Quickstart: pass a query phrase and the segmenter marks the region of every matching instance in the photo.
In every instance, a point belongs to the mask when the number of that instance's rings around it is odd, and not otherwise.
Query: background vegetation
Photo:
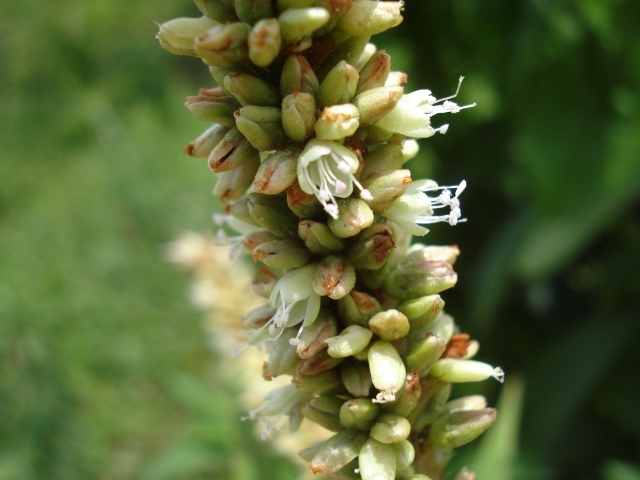
[[[186,302],[186,277],[161,261],[161,246],[184,229],[208,230],[216,201],[208,194],[215,180],[202,162],[182,157],[180,149],[204,128],[183,109],[181,98],[212,82],[198,60],[173,57],[156,46],[154,22],[198,13],[188,1],[2,0],[0,4],[0,157],[0,480],[146,479],[151,480],[295,478],[295,469],[253,439],[233,398],[239,387],[222,375],[202,333],[201,316]],[[456,461],[471,463],[481,474],[478,480],[539,479],[640,480],[640,363],[636,348],[640,327],[640,60],[640,3],[630,0],[460,0],[423,2],[408,0],[405,24],[376,40],[394,57],[394,68],[410,72],[410,89],[429,87],[440,97],[451,93],[460,74],[466,75],[461,102],[477,101],[478,107],[439,122],[452,123],[448,135],[422,142],[422,154],[410,164],[417,174],[453,184],[464,177],[470,186],[463,196],[463,211],[470,221],[454,229],[437,225],[426,239],[432,243],[458,243],[462,251],[459,286],[446,296],[448,310],[482,345],[481,358],[504,367],[509,377],[502,400],[502,420],[480,446],[469,449]],[[488,383],[469,387],[497,401],[500,388]]]

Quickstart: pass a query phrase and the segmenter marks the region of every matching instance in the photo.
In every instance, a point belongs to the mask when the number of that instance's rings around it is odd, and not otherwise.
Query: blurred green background
[[[198,14],[190,1],[1,0],[0,13],[0,287],[0,480],[149,479],[295,479],[295,468],[253,438],[234,399],[240,387],[221,374],[202,330],[202,315],[187,303],[187,277],[162,261],[161,246],[186,228],[209,232],[216,201],[209,193],[215,181],[203,162],[181,156],[181,149],[205,127],[182,107],[183,97],[212,84],[199,60],[174,57],[157,47],[154,22]],[[454,461],[478,469],[478,480],[541,479],[638,480],[640,470],[640,266],[640,2],[632,0],[409,0],[403,25],[375,39],[393,55],[394,68],[410,72],[410,89],[431,88],[439,98],[453,92],[459,75],[466,75],[459,102],[478,102],[478,107],[433,123],[451,123],[448,134],[422,142],[421,156],[410,164],[416,174],[450,184],[467,179],[462,208],[469,221],[454,228],[436,225],[426,239],[431,243],[458,243],[463,253],[457,265],[460,282],[444,299],[460,325],[483,344],[479,358],[503,366],[509,378],[503,388],[487,382],[459,389],[457,393],[480,392],[501,405],[501,420],[482,441],[463,451]]]

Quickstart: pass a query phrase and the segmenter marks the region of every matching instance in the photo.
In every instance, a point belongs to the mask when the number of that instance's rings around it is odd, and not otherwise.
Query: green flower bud
[[[263,326],[272,318],[276,311],[276,309],[272,307],[268,304],[266,304],[252,310],[248,312],[243,315],[241,320],[243,328],[251,329],[255,329],[259,328]]]
[[[240,199],[245,193],[251,184],[259,167],[259,157],[252,157],[239,167],[229,171],[218,173],[218,181],[213,191],[213,195],[218,195],[222,202],[226,202]]]
[[[359,72],[363,69],[366,64],[377,51],[376,45],[372,43],[367,43],[359,56],[353,64],[357,71]]]
[[[354,67],[343,60],[333,67],[319,86],[318,95],[318,103],[320,108],[324,108],[335,105],[348,104],[355,95],[359,77],[358,73]]]
[[[272,6],[272,0],[234,0],[235,10],[240,21],[253,24],[262,19],[274,16],[275,13]]]
[[[296,179],[297,158],[300,150],[292,147],[285,150],[277,151],[266,158],[261,164],[256,175],[254,182],[254,188],[257,193],[261,193],[269,195],[273,195],[281,193],[291,186]]]
[[[252,292],[264,298],[269,298],[279,279],[274,274],[265,268],[258,268],[254,276],[251,286]],[[272,314],[270,318],[274,317]]]
[[[248,55],[247,39],[251,27],[245,23],[228,23],[214,26],[207,31],[196,38],[194,44],[196,54],[202,58],[205,63],[212,66],[229,67],[246,59]]]
[[[481,395],[471,395],[469,396],[464,396],[448,402],[442,409],[442,414],[446,414],[461,411],[479,410],[487,408],[487,402],[485,397]]]
[[[428,327],[427,331],[441,338],[445,344],[448,344],[452,337],[454,333],[455,329],[455,323],[452,317],[443,312],[441,312],[436,318],[436,320]]]
[[[348,295],[338,300],[338,315],[342,321],[349,325],[354,324],[367,327],[368,323],[370,317],[381,311],[381,307],[378,301],[373,297],[365,293],[359,292],[352,289]]]
[[[406,370],[404,365],[394,346],[390,343],[384,340],[377,340],[369,349],[368,354],[368,358],[372,381],[374,386],[380,391],[376,398],[376,403],[384,403],[395,400],[395,394],[401,389],[404,384],[406,376]]]
[[[337,471],[356,458],[364,445],[367,437],[365,433],[357,430],[347,429],[341,431],[321,444],[316,454],[313,458],[310,464],[310,468],[313,473],[331,474]]]
[[[197,56],[194,47],[194,38],[204,33],[210,28],[216,25],[216,21],[206,17],[199,18],[177,18],[159,25],[159,31],[156,36],[159,41],[161,47],[173,54],[180,55]]]
[[[456,480],[475,480],[476,476],[475,473],[469,470],[465,467],[464,467],[457,473],[455,478],[453,479]]]
[[[197,118],[204,121],[217,123],[226,127],[235,127],[234,113],[238,105],[235,99],[225,94],[220,87],[209,89],[200,89],[198,95],[186,97],[185,107]]]
[[[445,303],[438,294],[425,296],[403,302],[396,308],[406,315],[409,320],[411,327],[411,335],[422,335],[426,329],[431,325],[443,309]]]
[[[217,173],[225,172],[236,169],[247,163],[255,164],[257,161],[259,164],[259,153],[236,129],[232,129],[222,142],[213,150],[208,159],[209,167]],[[227,146],[222,146],[227,138],[236,135],[241,137],[241,141],[235,146],[227,152],[220,156],[221,150],[225,150]],[[235,143],[233,139],[231,143]]]
[[[248,196],[249,213],[258,224],[278,237],[285,237],[293,235],[297,229],[297,218],[288,210],[282,197],[254,193]]]
[[[403,164],[410,160],[416,157],[419,151],[419,146],[418,142],[414,139],[406,139],[402,142],[402,146]]]
[[[349,393],[355,397],[368,397],[372,383],[369,368],[366,362],[346,363],[342,363],[340,375],[345,387]]]
[[[339,411],[342,400],[332,397],[328,397],[320,397],[309,400],[306,405],[303,406],[301,412],[305,417],[330,431],[337,432],[344,429],[344,427],[341,423],[339,417]]]
[[[367,361],[368,359],[368,354],[370,349],[372,345],[372,343],[370,343],[360,352],[354,355],[354,359],[361,361]]]
[[[457,281],[457,275],[453,270],[449,263],[438,261],[426,261],[418,262],[402,261],[393,269],[388,274],[384,282],[385,290],[390,296],[399,300],[408,300],[427,295],[438,293],[454,286]]]
[[[378,122],[394,108],[403,94],[403,87],[388,87],[384,86],[365,91],[354,98],[352,102],[358,109],[360,113],[360,124],[365,125],[369,125]],[[364,2],[367,0],[361,0],[356,4]]]
[[[406,261],[414,262],[419,261],[441,261],[453,265],[460,253],[458,246],[429,246],[421,244],[414,244],[407,252],[405,258]]]
[[[350,325],[343,330],[338,336],[331,337],[325,340],[328,346],[328,354],[335,358],[343,358],[354,355],[360,352],[367,346],[373,335],[370,330],[356,325]]]
[[[325,25],[314,32],[312,37],[317,38],[330,32],[333,31],[344,14],[349,11],[352,6],[353,0],[316,0],[313,6],[322,7],[330,13],[330,19]]]
[[[373,438],[369,438],[359,452],[359,467],[362,480],[394,480],[396,473],[396,454],[393,446],[379,442]]]
[[[437,383],[434,387],[439,387],[436,391],[432,393],[425,405],[420,412],[417,412],[416,418],[411,420],[412,425],[414,432],[420,432],[428,425],[432,424],[440,415],[451,393],[452,387],[450,383],[445,384]]]
[[[339,23],[339,27],[351,35],[356,36],[368,36],[377,34],[385,31],[400,24],[403,19],[401,13],[404,7],[404,2],[383,2],[373,1],[362,0],[358,1],[354,1],[351,9],[343,17]]]
[[[193,157],[202,157],[200,158],[208,157],[211,152],[225,136],[230,129],[219,124],[214,124],[194,140],[185,147],[184,153]]]
[[[364,156],[364,166],[360,177],[364,180],[380,171],[399,170],[401,169],[403,162],[402,147],[395,144],[386,144],[368,152]]]
[[[232,22],[237,21],[232,1],[208,0],[193,0],[202,13],[208,17],[217,21],[218,22]]]
[[[434,364],[440,357],[446,348],[446,344],[443,339],[435,335],[429,334],[410,348],[406,355],[405,360],[408,371],[417,371],[424,375],[429,371]]]
[[[396,466],[398,473],[405,470],[410,467],[413,463],[415,459],[415,449],[410,441],[405,440],[393,444],[394,449],[396,454]]]
[[[266,231],[255,231],[257,232],[252,232],[244,236],[242,243],[243,246],[246,251],[251,252],[262,244],[278,239],[279,238],[270,232]]]
[[[312,280],[314,291],[321,296],[327,296],[333,300],[337,300],[345,296],[351,291],[355,284],[356,276],[354,268],[345,258],[335,255],[330,255],[319,262],[314,272]]]
[[[403,386],[396,396],[396,401],[385,404],[383,410],[387,413],[398,415],[406,418],[416,407],[421,396],[422,390],[418,373],[413,371],[408,373]]]
[[[300,335],[296,350],[301,359],[308,359],[327,347],[325,340],[337,334],[337,322],[330,310],[322,309],[314,323],[304,328]]]
[[[282,38],[285,42],[294,43],[310,35],[328,22],[330,18],[329,12],[323,8],[296,8],[284,10],[278,17],[280,25]]]
[[[369,328],[382,339],[390,342],[406,336],[409,331],[410,326],[407,318],[404,314],[394,309],[389,310],[378,313],[369,319]]]
[[[411,426],[409,422],[406,418],[397,415],[387,414],[382,414],[379,418],[371,430],[371,437],[384,444],[390,444],[400,442],[407,439],[411,431]]]
[[[453,383],[481,381],[492,377],[502,383],[504,380],[504,373],[500,367],[495,368],[488,364],[479,361],[449,358],[437,360],[430,372],[431,376],[441,381]]]
[[[242,106],[252,105],[261,106],[270,106],[275,107],[280,104],[280,97],[277,89],[270,84],[259,78],[245,73],[237,72],[232,72],[224,78],[224,86],[225,90],[235,97]]]
[[[313,356],[302,360],[297,369],[298,374],[311,376],[332,369],[344,360],[341,358],[330,357],[326,350],[322,350]]]
[[[387,54],[385,50],[378,50],[363,67],[360,73],[357,89],[357,94],[375,88],[385,86],[385,83],[390,71],[391,61],[391,57]]]
[[[248,105],[234,112],[236,126],[256,149],[262,152],[276,150],[285,144],[287,140],[286,135],[282,127],[282,113],[280,108]]]
[[[341,406],[339,413],[339,417],[342,424],[349,428],[368,431],[374,424],[380,413],[380,407],[368,398],[358,398],[344,402]]]
[[[272,268],[285,269],[292,269],[301,267],[307,264],[310,259],[311,254],[298,239],[289,238],[274,240],[263,243],[252,251],[252,257],[255,262],[259,261]]]
[[[395,71],[391,71],[385,83],[385,86],[403,86],[407,83],[408,79],[408,75],[406,73]]]
[[[331,38],[330,43],[323,48],[328,48],[328,52],[322,52],[318,61],[324,58],[321,66],[317,70],[318,78],[325,78],[332,68],[341,61],[344,61],[358,69],[356,63],[361,56],[370,38],[369,36],[357,37],[351,37],[345,32],[339,29],[334,29],[330,34]]]
[[[269,66],[279,54],[282,42],[280,34],[280,23],[274,18],[259,20],[253,27],[248,38],[249,58],[256,66],[265,67]]]
[[[337,198],[338,212],[338,218],[334,219],[332,217],[328,219],[328,225],[334,235],[341,238],[353,237],[372,224],[375,217],[373,213],[364,200],[355,198]]]
[[[232,67],[209,66],[209,70],[212,77],[218,85],[218,86],[224,90],[224,80],[227,75],[233,71]],[[229,92],[224,91],[229,95]]]
[[[316,138],[323,140],[340,140],[355,133],[359,126],[359,111],[353,104],[343,104],[324,108],[314,127]]]
[[[344,249],[344,241],[332,234],[329,228],[326,224],[310,220],[304,220],[298,223],[298,235],[304,242],[306,246],[312,253],[320,255],[327,255]]]
[[[468,411],[459,411],[444,415],[437,419],[431,426],[429,430],[429,438],[434,445],[441,447],[458,447],[466,444],[474,440],[487,430],[496,421],[497,413],[495,409],[487,409]]]
[[[367,204],[375,214],[381,214],[390,207],[392,203],[404,193],[408,184],[411,183],[411,172],[408,170],[388,170],[386,171],[379,171],[369,176],[362,182],[363,188],[367,189],[371,195],[370,199],[366,200]]]
[[[336,370],[326,370],[315,375],[305,375],[297,374],[293,376],[292,383],[304,391],[313,394],[323,395],[332,394],[336,394],[344,391],[340,376]]]
[[[322,205],[314,194],[308,194],[301,189],[299,184],[296,180],[292,185],[285,190],[286,198],[287,196],[287,204],[290,210],[299,218],[311,218],[319,216],[324,210]]]
[[[285,328],[280,336],[273,342],[269,357],[269,361],[264,370],[263,376],[268,380],[283,374],[288,374],[292,373],[300,362],[300,359],[295,351],[295,347],[290,344],[289,340],[296,337],[296,328]]]
[[[319,87],[318,80],[314,71],[305,57],[301,55],[290,55],[287,59],[283,67],[280,82],[280,93],[283,98],[290,94],[297,92],[309,93],[315,96]]]
[[[377,270],[383,266],[390,252],[394,248],[393,235],[391,229],[383,223],[376,223],[360,232],[355,238],[351,246],[347,252],[347,257],[356,269],[369,270]]]
[[[305,401],[300,401],[291,408],[289,415],[289,432],[294,433],[299,430],[300,427],[304,418],[302,414],[302,409],[305,404]]]
[[[303,142],[312,137],[314,132],[314,126],[316,122],[316,105],[315,100],[312,94],[303,92],[298,92],[290,94],[283,98],[282,103],[282,120],[284,131],[290,139],[296,142]]]

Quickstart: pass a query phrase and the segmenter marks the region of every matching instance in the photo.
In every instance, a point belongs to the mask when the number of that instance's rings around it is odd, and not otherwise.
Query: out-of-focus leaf
[[[602,473],[604,480],[640,480],[640,465],[633,464],[616,460],[610,460],[605,465]]]

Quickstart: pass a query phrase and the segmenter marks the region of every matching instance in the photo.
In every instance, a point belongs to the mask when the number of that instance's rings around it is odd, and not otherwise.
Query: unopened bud
[[[364,200],[353,198],[337,198],[338,210],[338,218],[328,218],[328,225],[333,234],[341,238],[348,238],[356,235],[373,223],[375,216]]]
[[[245,23],[227,23],[214,26],[196,38],[194,44],[196,54],[202,58],[209,65],[214,66],[229,67],[237,63],[246,59],[248,55],[247,39],[251,26]]]
[[[335,29],[331,34],[334,38],[336,43],[332,43],[331,52],[323,63],[324,66],[319,68],[318,73],[319,78],[323,78],[328,74],[332,67],[339,63],[340,61],[344,61],[358,69],[356,65],[370,38],[369,36],[356,37],[350,36],[345,32],[339,29]]]
[[[399,2],[355,1],[349,12],[345,14],[339,23],[339,27],[348,33],[354,36],[365,36],[374,35],[385,31],[400,24],[403,19],[401,13],[404,7],[404,2]]]
[[[220,87],[209,89],[200,89],[198,95],[186,97],[185,107],[198,119],[204,121],[217,123],[226,127],[235,127],[234,113],[238,105],[236,100],[232,97],[226,95]]]
[[[256,175],[254,182],[254,188],[257,193],[261,193],[269,195],[273,195],[281,193],[293,184],[297,177],[296,169],[297,167],[297,158],[299,154],[299,149],[293,148],[277,151],[266,158],[261,164]]]
[[[414,139],[405,139],[402,143],[403,164],[410,160],[416,157],[419,151],[419,146],[418,142]]]
[[[272,0],[234,0],[235,10],[240,21],[253,24],[262,19],[274,16],[275,12],[273,10]]]
[[[353,105],[348,103],[324,108],[320,116],[314,126],[316,137],[321,140],[340,140],[355,133],[359,126],[359,110]]]
[[[390,55],[387,54],[385,50],[379,50],[373,55],[361,70],[357,90],[357,94],[358,94],[370,89],[385,86],[385,83],[390,71],[391,59]]]
[[[441,381],[454,383],[463,382],[470,382],[481,381],[492,377],[502,383],[504,380],[504,373],[500,367],[495,368],[488,364],[479,361],[449,358],[437,360],[430,372],[431,376]]]
[[[336,370],[327,370],[314,375],[305,375],[297,374],[293,376],[292,383],[302,390],[309,393],[323,395],[344,392],[344,390],[340,376]]]
[[[232,72],[224,78],[224,86],[225,90],[235,97],[242,106],[252,105],[277,107],[280,103],[280,99],[278,91],[274,86],[255,76],[239,72]]]
[[[368,398],[358,398],[344,402],[341,406],[339,413],[340,420],[345,427],[360,430],[369,430],[374,424],[380,413],[380,407]]]
[[[204,33],[210,28],[216,25],[216,21],[206,17],[198,18],[177,18],[159,25],[159,31],[156,36],[159,41],[161,47],[173,54],[180,55],[197,56],[194,47],[194,38]]]
[[[287,239],[278,239],[263,243],[252,251],[252,257],[255,262],[259,261],[270,267],[280,269],[292,269],[301,267],[307,264],[310,259],[310,253],[298,239],[289,238]]]
[[[296,8],[286,10],[279,15],[278,20],[280,24],[282,39],[286,42],[292,43],[300,40],[305,37],[310,35],[315,31],[326,24],[330,18],[329,12],[323,8]]]
[[[404,384],[406,376],[406,370],[403,362],[395,348],[392,344],[384,340],[377,340],[369,349],[368,354],[368,358],[372,381],[374,386],[380,391],[376,398],[377,403],[384,403],[395,400],[395,394],[401,389]]]
[[[279,108],[248,105],[234,112],[236,126],[256,149],[262,152],[276,150],[287,142],[287,138],[282,126],[282,113]]]
[[[418,373],[419,372],[413,371],[408,373],[403,386],[396,396],[396,401],[385,404],[383,410],[387,413],[398,415],[406,418],[416,407],[421,396],[422,390]]]
[[[353,64],[358,72],[362,70],[366,64],[370,59],[377,51],[376,45],[372,43],[367,43],[359,56]]]
[[[328,346],[328,354],[335,358],[343,358],[354,355],[360,352],[367,346],[373,335],[370,330],[356,325],[350,325],[343,330],[338,336],[328,338],[324,341]]]
[[[369,438],[360,451],[358,459],[360,473],[362,480],[394,480],[396,473],[396,454],[393,446],[379,442],[373,438]],[[358,4],[363,2],[354,2]]]
[[[319,87],[318,94],[318,101],[320,108],[336,105],[348,104],[355,95],[359,77],[358,73],[354,67],[345,61],[341,61],[331,69]]]
[[[342,321],[349,325],[354,324],[368,327],[369,318],[381,311],[381,307],[378,301],[374,297],[362,292],[351,290],[349,294],[338,301],[338,315]]]
[[[362,183],[363,188],[367,189],[371,195],[370,199],[366,200],[367,204],[375,214],[381,214],[390,207],[393,202],[397,199],[405,192],[406,188],[411,182],[411,172],[408,170],[387,170],[377,172],[368,176]]]
[[[214,124],[189,144],[185,148],[184,153],[193,157],[199,157],[201,158],[208,157],[213,149],[224,137],[229,130],[228,128],[218,124]]]
[[[310,468],[313,473],[331,474],[337,471],[356,458],[364,445],[367,437],[366,433],[356,430],[350,429],[346,429],[339,432],[335,435],[322,443],[310,464]]]
[[[310,358],[304,359],[301,362],[298,366],[297,371],[300,375],[305,375],[312,376],[331,369],[340,364],[344,360],[341,358],[334,358],[329,355],[326,350],[322,350]]]
[[[226,148],[215,148],[210,155],[208,160],[209,166],[214,172],[219,173],[236,169],[247,163],[254,164],[259,161],[259,153],[236,129],[232,129],[225,138],[229,137],[232,132],[241,137],[241,141],[236,145],[231,147],[228,152],[225,152]],[[219,147],[224,143],[224,139],[219,145]],[[221,150],[226,153],[221,154]]]
[[[230,22],[237,21],[237,19],[232,1],[208,0],[193,0],[202,13],[208,17],[217,21],[218,22]]]
[[[262,244],[278,239],[279,238],[270,232],[266,231],[255,231],[257,232],[252,232],[244,236],[242,243],[243,246],[246,251],[251,252]]]
[[[396,453],[396,465],[398,476],[407,477],[408,475],[404,474],[412,465],[415,459],[415,449],[410,441],[406,440],[392,444]]]
[[[360,113],[360,122],[363,126],[375,123],[380,120],[394,108],[403,94],[403,87],[382,87],[374,88],[361,93],[354,98],[352,102],[358,109]],[[362,2],[355,3],[374,3],[372,2]]]
[[[376,270],[382,267],[385,263],[390,251],[394,248],[393,235],[391,229],[383,223],[376,223],[360,232],[354,239],[354,241],[347,252],[347,257],[356,269],[369,270]]]
[[[361,178],[365,180],[379,171],[389,171],[401,169],[403,162],[402,149],[399,145],[393,144],[387,144],[368,152],[364,156],[364,167],[362,171]]]
[[[311,325],[305,327],[299,337],[299,342],[296,349],[298,354],[303,360],[311,357],[327,347],[325,340],[336,335],[337,335],[337,323],[335,318],[329,310],[322,309],[317,318]]]
[[[382,443],[389,444],[400,442],[407,439],[411,431],[411,426],[408,420],[401,416],[390,414],[382,414],[379,418],[371,430],[371,437]]]
[[[437,419],[431,426],[429,430],[429,438],[434,445],[441,447],[458,447],[466,444],[474,440],[487,430],[496,421],[497,413],[495,409],[487,409],[468,411],[459,411],[444,415]]]
[[[369,368],[367,362],[362,362],[350,363],[346,362],[342,364],[340,375],[345,387],[349,393],[355,397],[368,397],[372,383]]]
[[[283,198],[277,196],[254,193],[249,195],[248,200],[248,205],[250,214],[257,224],[263,227],[275,235],[282,238],[294,235],[297,229],[297,219],[287,208]]]
[[[450,264],[440,261],[419,261],[415,262],[405,261],[401,261],[395,268],[391,270],[385,279],[384,285],[386,291],[390,296],[399,300],[408,300],[423,296],[439,293],[454,286],[457,281],[457,274],[453,270]]]
[[[426,374],[440,357],[445,349],[446,345],[442,338],[432,334],[429,334],[410,348],[406,355],[405,362],[409,371],[417,371],[424,375]]]
[[[435,294],[416,298],[404,302],[398,305],[397,309],[406,315],[410,322],[412,335],[420,335],[433,323],[444,307],[445,303],[439,295]]]
[[[439,389],[432,393],[427,402],[419,413],[417,412],[416,418],[411,421],[414,432],[420,432],[428,425],[432,424],[440,415],[452,391],[452,387],[450,383],[443,384],[439,383],[434,386]]]
[[[427,328],[427,332],[429,332],[441,338],[445,344],[448,344],[452,337],[456,328],[453,318],[449,315],[443,312],[441,312],[436,318],[436,320]]]
[[[327,255],[344,249],[344,240],[339,238],[332,234],[328,226],[323,223],[311,220],[304,220],[298,223],[298,235],[304,242],[306,246],[312,253],[320,255]]]
[[[325,210],[314,194],[308,194],[301,189],[299,184],[296,180],[292,185],[285,190],[285,192],[287,199],[287,204],[290,210],[299,218],[312,218],[318,216]]]
[[[312,280],[314,290],[318,295],[327,296],[333,300],[337,300],[345,296],[351,291],[355,284],[356,276],[354,268],[345,258],[335,255],[330,255],[319,262],[314,272]]]
[[[369,328],[377,335],[384,340],[389,341],[394,341],[407,335],[410,328],[409,322],[406,316],[397,310],[392,309],[375,314],[369,321]]]
[[[295,92],[284,97],[282,101],[282,120],[284,131],[290,139],[296,142],[303,142],[313,136],[316,119],[316,103],[313,95],[305,92]]]
[[[456,480],[475,480],[476,476],[474,472],[464,467],[457,473],[455,478],[453,479]]]
[[[452,413],[458,411],[462,411],[479,410],[487,408],[487,402],[485,397],[481,395],[471,395],[469,396],[464,396],[448,402],[443,406],[442,412],[443,414],[448,413]]]
[[[239,167],[229,171],[218,173],[218,181],[213,191],[213,195],[218,195],[222,202],[226,202],[240,199],[252,183],[259,166],[259,158],[255,156],[246,161]]]
[[[246,313],[242,316],[242,324],[243,328],[251,329],[255,329],[259,328],[263,326],[272,318],[276,311],[275,309],[268,304],[265,304],[250,311]]]
[[[300,92],[309,93],[313,95],[317,93],[319,86],[317,77],[306,58],[301,55],[290,55],[285,62],[282,72],[280,82],[280,93],[283,98],[295,92]]]
[[[342,400],[335,397],[324,396],[311,399],[303,407],[301,411],[305,417],[330,431],[338,432],[344,428],[339,419],[339,413]]]
[[[281,46],[280,25],[276,18],[269,18],[258,21],[253,27],[248,37],[249,55],[250,60],[256,65],[260,67],[266,67],[272,63],[279,53]]]
[[[264,373],[266,378],[273,378],[283,374],[287,374],[292,373],[300,362],[300,359],[297,354],[294,346],[290,344],[289,340],[296,337],[296,328],[285,328],[283,331],[273,343],[269,356],[269,360]]]
[[[251,287],[253,293],[264,298],[269,298],[278,280],[276,276],[266,268],[257,268]],[[270,318],[275,314],[275,309],[274,311]]]
[[[421,244],[415,244],[406,252],[405,261],[413,262],[420,261],[441,261],[453,265],[460,253],[459,249],[456,245],[450,246],[429,246]]]

